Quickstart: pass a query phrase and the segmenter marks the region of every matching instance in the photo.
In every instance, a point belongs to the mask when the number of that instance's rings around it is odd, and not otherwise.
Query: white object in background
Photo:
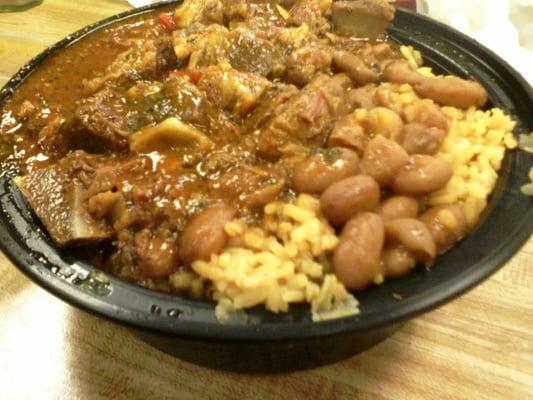
[[[456,0],[417,0],[417,7],[418,11],[449,25],[474,38],[497,53],[519,71],[529,82],[533,87],[533,0],[472,0],[468,1]]]
[[[533,51],[533,0],[511,0],[511,8],[510,17],[512,22],[519,30],[521,46]]]
[[[135,7],[140,7],[155,3],[161,0],[127,0],[128,3]]]

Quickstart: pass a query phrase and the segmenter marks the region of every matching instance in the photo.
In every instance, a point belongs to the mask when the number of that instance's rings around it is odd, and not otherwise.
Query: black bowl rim
[[[391,324],[400,323],[434,309],[463,294],[489,277],[505,264],[521,247],[529,238],[533,231],[533,204],[520,224],[515,227],[514,234],[509,236],[497,249],[495,256],[476,270],[457,275],[430,294],[406,299],[398,303],[394,313],[373,314],[371,318],[365,318],[365,315],[315,323],[314,322],[294,324],[287,323],[244,326],[236,325],[216,325],[197,322],[166,324],[148,313],[140,319],[137,313],[119,310],[111,304],[99,301],[59,279],[51,279],[29,263],[13,246],[17,243],[10,235],[7,226],[0,224],[0,248],[15,266],[43,288],[72,305],[94,314],[131,327],[144,329],[165,334],[215,340],[257,342],[306,339],[340,334],[357,331],[372,331]],[[11,78],[0,92],[0,101],[4,101],[23,80],[46,59],[57,51],[71,45],[87,35],[116,22],[147,13],[168,5],[179,4],[181,0],[166,0],[147,6],[130,10],[92,24],[66,37],[47,49],[31,60]],[[533,105],[533,90],[522,76],[500,57],[471,38],[437,21],[404,9],[399,9],[398,13],[434,26],[438,31],[451,33],[460,41],[462,47],[483,52],[505,70],[524,89],[529,100]],[[131,287],[131,291],[139,295],[167,298],[171,295],[158,293],[126,283]]]

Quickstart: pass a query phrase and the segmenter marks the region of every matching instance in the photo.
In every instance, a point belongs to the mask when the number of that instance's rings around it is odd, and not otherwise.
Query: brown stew
[[[323,215],[340,233],[340,243],[329,259],[338,278],[350,289],[362,289],[370,284],[381,267],[387,279],[402,276],[419,263],[431,266],[438,254],[446,251],[466,234],[467,226],[462,208],[454,204],[426,210],[426,196],[444,187],[452,175],[452,167],[434,156],[448,133],[448,121],[438,106],[483,107],[488,97],[481,85],[454,77],[424,77],[401,54],[397,45],[387,40],[385,29],[394,16],[394,8],[386,1],[302,1],[186,0],[181,7],[119,23],[91,35],[51,58],[28,78],[1,111],[0,139],[4,170],[15,166],[21,170],[17,184],[58,246],[77,246],[99,256],[102,267],[127,280],[161,290],[173,290],[167,280],[171,274],[223,250],[227,242],[224,224],[239,216],[251,225],[260,222],[265,204],[277,199],[289,201],[302,192],[320,196]],[[409,84],[423,100],[410,110],[411,119],[392,101],[383,82]],[[357,110],[366,110],[369,119],[363,125],[358,119]]]

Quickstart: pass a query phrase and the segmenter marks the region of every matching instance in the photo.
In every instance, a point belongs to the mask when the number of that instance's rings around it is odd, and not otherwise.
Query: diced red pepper
[[[157,18],[157,21],[161,24],[166,28],[168,32],[173,32],[176,28],[174,20],[168,15],[163,13],[164,14],[160,14]]]
[[[190,75],[191,81],[195,84],[196,84],[201,80],[202,76],[202,75],[201,71],[197,70],[194,70],[189,72],[189,77]]]

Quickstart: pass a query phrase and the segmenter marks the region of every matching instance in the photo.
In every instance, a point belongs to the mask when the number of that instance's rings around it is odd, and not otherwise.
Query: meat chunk
[[[249,6],[245,0],[186,0],[175,10],[175,21],[177,28],[186,28],[195,23],[201,23],[206,25],[211,24],[219,24],[236,19],[238,20],[246,18],[249,10]]]
[[[287,77],[288,81],[299,86],[307,85],[317,74],[321,72],[325,73],[329,72],[332,60],[332,57],[330,53],[324,49],[314,46],[305,46],[288,56],[286,60],[287,70]]]
[[[99,166],[94,172],[94,177],[89,183],[86,196],[91,204],[92,197],[107,192],[119,192],[123,183],[126,186],[130,185],[127,181],[127,176],[143,176],[148,168],[146,157],[135,157],[133,159],[121,162],[106,163]],[[94,208],[90,207],[90,211],[94,211],[97,215],[99,212],[98,207]],[[102,198],[95,201],[101,202]]]
[[[84,203],[87,177],[94,172],[92,163],[97,162],[97,158],[90,159],[88,155],[82,152],[77,152],[50,167],[34,171],[25,176],[16,178],[15,182],[27,200],[30,206],[41,221],[56,244],[61,247],[93,241],[99,241],[113,237],[113,231],[106,221],[94,218],[86,209]]]
[[[321,75],[314,80],[309,86],[309,91],[315,90],[321,93],[327,105],[330,116],[334,119],[345,115],[350,111],[350,107],[345,100],[346,95],[351,85],[349,78],[343,74],[337,74],[332,77]],[[304,118],[306,114],[303,114]]]
[[[247,114],[256,106],[259,99],[267,89],[272,86],[271,82],[265,78],[255,74],[240,72],[226,65],[224,66],[214,66],[210,67],[203,73],[202,78],[198,85],[199,88],[205,92],[212,103],[223,109],[227,109],[241,117]]]
[[[262,31],[241,27],[230,32],[230,39],[229,62],[233,68],[239,71],[244,72],[256,73],[266,77],[267,76],[274,77],[281,76],[285,70],[285,55],[282,48],[261,35]]]
[[[390,22],[394,20],[395,11],[394,7],[386,0],[355,0],[351,1],[334,1],[332,7],[332,21],[334,29],[337,33],[347,36],[355,36],[365,38],[375,39],[383,35]]]
[[[166,82],[165,87],[155,99],[158,102],[153,106],[147,107],[148,109],[143,108],[141,116],[148,114],[149,120],[145,116],[145,120],[141,127],[145,126],[149,123],[157,123],[169,117],[177,117],[182,121],[194,126],[203,132],[213,136],[238,133],[238,126],[230,120],[225,113],[209,100],[207,93],[191,82],[191,80],[185,77],[176,77]]]
[[[391,43],[383,42],[379,41],[374,43],[365,41],[363,45],[356,50],[355,54],[356,54],[367,62],[368,65],[378,64],[380,67],[384,67],[386,65],[391,62],[391,60],[397,59],[399,55],[396,49],[394,49]]]
[[[332,77],[321,75],[316,78],[299,93],[287,102],[283,111],[272,119],[260,136],[258,145],[260,154],[268,158],[277,158],[280,154],[280,147],[289,142],[298,142],[319,147],[324,145],[336,119],[345,115],[350,111],[345,99],[350,83],[349,78],[345,75],[340,74]]]
[[[290,10],[287,22],[289,25],[298,26],[305,24],[313,30],[316,31],[320,31],[328,26],[327,20],[324,16],[331,6],[332,0],[297,0]]]
[[[276,29],[272,38],[271,39],[275,41],[275,44],[284,48],[294,51],[306,45],[317,41],[317,35],[312,31],[310,29],[307,24],[305,24],[298,27],[292,27]]]
[[[196,169],[199,175],[208,179],[218,179],[223,173],[227,171],[243,162],[252,164],[255,160],[254,155],[238,147],[232,149],[224,148],[213,151],[203,158],[203,160],[197,165]]]
[[[140,275],[145,278],[163,278],[167,277],[177,269],[178,265],[178,250],[177,241],[173,236],[165,235],[166,231],[158,232],[155,234],[148,229],[144,229],[135,235],[135,247],[139,271]]]
[[[182,30],[178,30],[173,33],[173,47],[178,60],[183,61],[189,60],[187,69],[191,70],[195,70],[201,67],[206,67],[210,65],[218,65],[227,61],[230,44],[229,37],[229,31],[223,26],[214,24],[206,26],[199,24],[195,24],[186,29]]]
[[[280,2],[279,2],[281,6],[287,9],[291,9],[289,8],[293,7],[297,0],[280,0]]]
[[[117,91],[107,88],[82,101],[76,111],[76,115],[80,122],[88,132],[101,139],[108,144],[111,148],[120,149],[127,147],[127,137],[132,131],[128,126],[125,116],[125,111],[122,97],[117,94]]]
[[[183,169],[183,158],[177,156],[174,152],[158,153],[159,154],[137,155],[124,160],[112,160],[98,168],[86,193],[89,211],[95,216],[102,215],[111,223],[118,236],[125,232],[147,228],[167,226],[171,230],[181,227],[189,210],[189,202],[193,198],[201,202],[203,194],[198,189],[198,182],[201,178]],[[124,239],[127,243],[131,244],[131,236]]]
[[[38,132],[38,142],[42,149],[51,153],[55,152],[64,153],[67,147],[66,139],[63,133],[62,127],[66,120],[59,114],[53,112],[48,118],[46,125]]]
[[[101,89],[106,83],[111,82],[123,83],[139,81],[144,79],[149,80],[154,80],[160,78],[162,74],[175,67],[177,62],[176,54],[172,50],[172,43],[170,39],[158,39],[160,40],[140,41],[135,41],[132,48],[120,54],[110,66],[106,70],[103,75],[92,79],[86,80],[83,83],[87,93],[93,93]]]
[[[205,132],[217,132],[222,134],[229,131],[234,132],[237,128],[206,98],[206,93],[201,90],[186,76],[174,76],[162,84],[154,84],[140,83],[125,92],[115,89],[106,88],[92,96],[82,101],[76,112],[77,117],[87,133],[99,138],[106,142],[108,147],[115,149],[125,149],[128,145],[128,139],[132,134],[149,125],[155,125],[170,117],[179,118],[182,122],[190,124]]]
[[[160,77],[165,73],[177,67],[178,62],[175,51],[174,52],[173,41],[170,39],[162,39],[155,42],[156,46],[156,50],[155,69],[148,77],[149,79],[152,75],[156,79]]]
[[[14,116],[18,119],[22,121],[24,121],[36,114],[38,111],[38,107],[28,100],[24,100],[14,111]]]
[[[240,19],[244,19],[247,17],[249,10],[249,6],[246,0],[221,0],[224,19],[235,20]]]
[[[265,91],[257,106],[244,122],[245,132],[256,132],[277,115],[281,114],[285,108],[287,101],[297,95],[298,91],[296,87],[292,85],[288,85],[281,83],[274,83],[271,87]]]
[[[223,24],[223,5],[221,1],[215,0],[184,0],[181,5],[176,8],[175,15],[175,21],[177,28],[186,28],[196,22],[206,24],[212,23],[219,24]]]
[[[110,217],[112,220],[116,208],[118,204],[124,201],[120,193],[110,191],[106,191],[97,194],[89,198],[87,202],[87,209],[95,218],[99,219],[106,218]]]

